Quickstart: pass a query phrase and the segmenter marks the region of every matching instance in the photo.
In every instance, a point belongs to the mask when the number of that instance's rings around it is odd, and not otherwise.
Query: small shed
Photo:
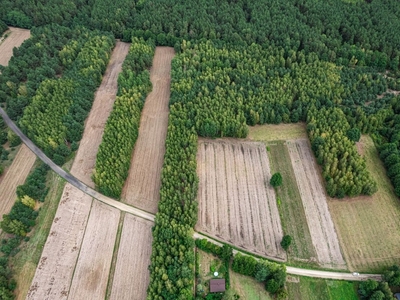
[[[210,282],[210,291],[211,293],[220,292],[224,292],[225,290],[225,279],[211,279]]]

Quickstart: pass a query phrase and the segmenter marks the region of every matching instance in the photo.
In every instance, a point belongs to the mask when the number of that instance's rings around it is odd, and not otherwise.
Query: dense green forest
[[[118,197],[128,166],[127,161],[136,138],[139,115],[144,98],[150,86],[146,69],[150,67],[153,44],[173,46],[178,54],[172,64],[170,112],[158,213],[153,231],[153,252],[151,258],[148,299],[193,299],[194,261],[192,231],[197,219],[197,192],[196,157],[198,136],[217,137],[246,137],[248,125],[304,121],[318,162],[323,165],[323,173],[329,195],[339,197],[374,193],[376,187],[355,147],[361,133],[369,133],[377,145],[397,195],[400,194],[400,98],[397,94],[400,89],[400,7],[397,0],[346,1],[336,0],[224,0],[220,1],[124,0],[58,0],[22,1],[0,0],[0,17],[7,25],[32,28],[32,38],[16,49],[8,67],[0,67],[0,99],[12,119],[49,155],[59,164],[77,146],[92,99],[108,60],[108,54],[114,43],[114,37],[134,42],[119,80],[118,98],[106,127],[104,141],[99,151],[94,179],[102,193]],[[252,262],[241,263],[239,256],[233,266],[243,274],[256,263]],[[281,288],[281,274],[267,279],[271,291]],[[15,140],[14,136],[2,133],[0,141]],[[249,275],[256,276],[255,270],[249,270]]]

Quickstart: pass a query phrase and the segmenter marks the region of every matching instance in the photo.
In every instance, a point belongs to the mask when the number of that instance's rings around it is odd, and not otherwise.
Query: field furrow
[[[265,182],[269,182],[270,176],[268,159],[264,143],[243,142],[231,139],[208,140],[200,138],[197,158],[198,162],[199,189],[198,198],[200,210],[198,222],[195,226],[197,230],[219,238],[227,242],[251,252],[281,259],[285,259],[285,254],[280,245],[283,234],[276,202],[275,192],[271,186],[266,187]]]
[[[113,276],[113,283],[111,293],[110,300],[142,300],[146,299],[147,293],[146,293],[150,275],[148,268],[150,261],[152,238],[151,229],[153,225],[151,222],[141,219],[129,214],[125,216],[119,248],[115,272]]]
[[[74,300],[79,299],[104,299],[106,294],[106,290],[114,247],[120,216],[120,211],[98,201],[94,201],[87,226],[79,255],[69,293],[68,299]]]
[[[129,174],[124,186],[122,193],[122,199],[127,203],[135,206],[149,212],[156,213],[160,196],[159,193],[161,182],[161,171],[165,150],[165,142],[167,131],[169,110],[168,106],[170,94],[170,80],[171,62],[174,55],[174,49],[169,47],[157,47],[153,61],[153,65],[150,71],[150,77],[153,87],[151,92],[147,97],[142,112],[140,121],[139,134],[133,152]]]
[[[54,299],[67,299],[74,270],[81,246],[88,218],[92,203],[92,198],[69,184],[66,184],[55,218],[45,245],[28,294],[27,299],[53,300]]]
[[[326,266],[344,267],[345,263],[342,256],[337,236],[327,204],[327,200],[320,177],[317,171],[317,166],[308,142],[305,138],[292,141],[288,141],[287,145],[295,174],[297,183],[301,196],[313,244],[316,251],[319,263]]]

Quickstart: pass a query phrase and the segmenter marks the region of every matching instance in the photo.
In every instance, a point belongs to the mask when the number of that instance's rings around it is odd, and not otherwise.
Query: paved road
[[[64,170],[52,162],[38,147],[34,145],[32,141],[25,136],[19,128],[15,125],[1,107],[0,110],[0,114],[9,128],[15,132],[27,146],[30,149],[45,163],[55,172],[71,184],[96,199],[120,210],[132,214],[150,221],[154,222],[155,215],[149,213],[105,196],[92,189]],[[361,274],[358,276],[353,276],[352,273],[347,273],[323,271],[297,268],[287,266],[287,274],[330,279],[337,279],[355,281],[359,281],[369,279],[381,280],[381,275],[377,274]],[[213,243],[221,246],[222,242],[216,240],[195,231],[192,237],[201,239],[205,238]],[[239,253],[246,254],[237,250],[233,250],[234,254]]]

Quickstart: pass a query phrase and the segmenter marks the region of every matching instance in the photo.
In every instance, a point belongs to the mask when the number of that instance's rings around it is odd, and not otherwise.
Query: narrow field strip
[[[81,299],[103,299],[105,298],[108,279],[113,253],[114,246],[120,217],[120,211],[98,201],[94,201],[90,214],[84,237],[75,270],[72,282],[70,287],[68,299],[74,300]]]
[[[83,192],[68,184],[66,184],[62,197],[48,237],[42,253],[42,255],[30,288],[28,294],[27,299],[39,299],[44,300],[63,299],[67,299],[70,286],[75,266],[81,246],[88,218],[92,203],[92,198]]]
[[[145,300],[147,295],[147,287],[149,283],[149,272],[148,267],[150,262],[152,239],[151,229],[154,223],[139,218],[130,214],[126,214],[124,220],[120,244],[118,253],[117,262],[113,279],[113,283],[109,300]]]
[[[125,183],[122,193],[122,198],[126,203],[152,213],[157,213],[159,198],[159,192],[161,184],[161,170],[163,163],[165,148],[165,142],[167,131],[169,110],[168,105],[170,96],[171,66],[171,61],[175,54],[173,48],[169,47],[156,47],[155,55],[153,59],[153,63],[150,73],[150,77],[153,87],[151,92],[147,97],[142,112],[140,121],[139,134],[134,148],[128,177]]]
[[[117,42],[112,54],[101,84],[96,93],[92,107],[88,117],[85,123],[85,127],[82,139],[79,146],[71,172],[74,176],[89,186],[94,188],[94,184],[91,178],[95,165],[97,152],[103,136],[105,124],[112,110],[118,87],[117,80],[118,76],[121,71],[123,62],[128,53],[130,44],[121,42]]]
[[[16,188],[24,183],[31,170],[36,159],[36,156],[26,145],[22,144],[11,165],[8,169],[3,179],[0,184],[0,219],[2,219],[3,214],[9,213],[11,208],[15,202],[16,198]]]
[[[272,187],[266,184],[271,176],[268,159],[264,143],[244,142],[229,139],[215,140],[199,139],[197,159],[198,163],[199,189],[198,193],[199,209],[198,213],[199,217],[195,230],[203,232],[251,252],[276,258],[280,260],[287,258],[280,244],[283,234],[276,199],[275,192]]]
[[[324,266],[345,267],[345,263],[341,253],[338,239],[329,210],[325,193],[321,181],[317,172],[317,166],[308,142],[305,138],[292,141],[287,141],[287,145],[295,174],[298,187],[301,195],[309,229],[310,230],[312,242],[316,251],[319,263]]]

